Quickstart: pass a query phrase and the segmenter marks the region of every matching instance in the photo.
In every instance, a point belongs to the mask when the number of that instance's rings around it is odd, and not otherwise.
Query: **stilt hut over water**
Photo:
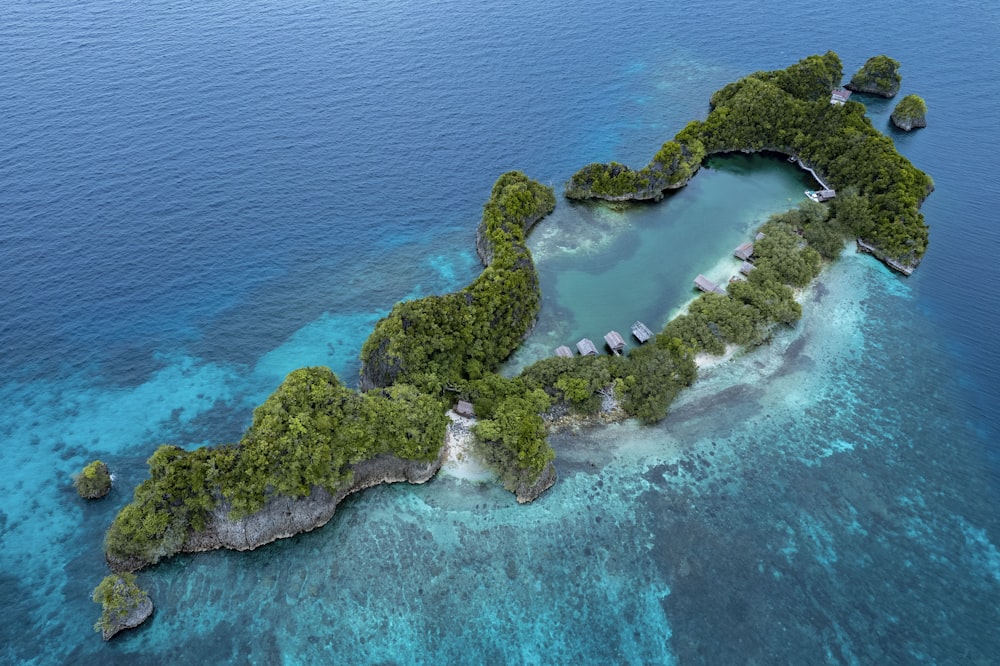
[[[724,290],[703,275],[699,274],[694,281],[695,286],[702,291],[708,293],[715,292],[713,293],[725,294]]]
[[[652,332],[643,322],[637,321],[631,326],[631,331],[633,335],[640,343],[644,343],[652,337]]]
[[[580,354],[585,356],[590,355],[597,355],[598,351],[593,341],[587,338],[582,338],[577,344],[577,348]]]
[[[572,351],[568,346],[563,345],[556,348],[555,352],[558,357],[570,358],[574,357]]]
[[[734,251],[734,255],[739,259],[746,261],[753,255],[754,249],[753,243],[749,242],[739,245]]]
[[[619,355],[625,346],[625,341],[619,333],[615,331],[611,331],[605,335],[604,338],[608,346],[615,355]]]
[[[749,262],[744,261],[739,268],[739,272],[745,275],[749,275],[751,271],[756,267]]]

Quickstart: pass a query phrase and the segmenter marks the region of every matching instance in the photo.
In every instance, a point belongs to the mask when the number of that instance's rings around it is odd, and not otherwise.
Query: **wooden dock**
[[[604,336],[605,342],[611,350],[614,355],[620,355],[625,346],[625,342],[622,336],[616,331],[612,330]]]
[[[632,334],[640,343],[644,343],[654,336],[652,332],[642,321],[636,321],[631,327]]]
[[[577,348],[580,354],[585,356],[598,354],[597,348],[593,341],[587,338],[584,338],[577,342]]]

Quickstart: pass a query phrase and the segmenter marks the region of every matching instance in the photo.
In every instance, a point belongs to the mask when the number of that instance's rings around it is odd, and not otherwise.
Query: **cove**
[[[556,345],[573,345],[584,336],[599,342],[608,330],[618,330],[634,345],[627,328],[638,318],[657,331],[696,295],[691,281],[700,273],[721,284],[737,273],[740,262],[731,256],[733,248],[749,239],[768,216],[788,210],[804,200],[803,191],[816,185],[810,174],[776,156],[732,154],[708,158],[696,178],[658,203],[633,205],[618,209],[598,204],[563,203],[529,235],[528,244],[535,260],[543,296],[537,326],[507,364],[504,372],[514,374],[533,362],[552,355]]]

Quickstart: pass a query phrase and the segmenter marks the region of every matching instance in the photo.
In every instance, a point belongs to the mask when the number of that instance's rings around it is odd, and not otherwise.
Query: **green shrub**
[[[95,460],[83,467],[80,472],[73,477],[74,486],[81,497],[87,499],[95,499],[103,497],[110,491],[112,483],[109,470],[106,464],[99,460]]]

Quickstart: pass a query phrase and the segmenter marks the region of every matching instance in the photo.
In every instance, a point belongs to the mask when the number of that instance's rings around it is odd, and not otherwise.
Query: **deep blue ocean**
[[[696,3],[372,1],[5,0],[0,7],[0,442],[0,663],[21,664],[393,663],[544,664],[994,664],[1000,659],[1000,283],[998,70],[994,65],[1000,6],[987,0],[833,3],[714,0]],[[258,404],[296,367],[325,364],[355,386],[360,346],[377,320],[401,299],[459,289],[478,273],[473,233],[494,180],[514,168],[558,189],[581,165],[612,159],[640,167],[689,120],[704,117],[711,92],[750,71],[780,68],[830,48],[840,54],[848,78],[869,56],[884,53],[902,62],[902,94],[919,93],[929,104],[928,128],[904,135],[889,127],[893,101],[861,97],[874,124],[937,183],[924,207],[931,248],[909,280],[850,249],[803,294],[804,319],[766,346],[705,369],[662,424],[584,428],[553,434],[560,482],[527,507],[493,483],[444,474],[424,486],[381,486],[347,500],[327,527],[247,553],[218,552],[175,558],[139,575],[158,608],[148,623],[105,644],[91,628],[100,611],[89,593],[107,572],[100,547],[105,529],[146,473],[145,459],[163,442],[189,447],[237,441]],[[660,325],[690,298],[691,272],[726,272],[731,248],[768,214],[795,205],[809,179],[790,165],[761,158],[715,160],[688,188],[660,205],[623,212],[561,201],[531,240],[546,292],[540,324],[509,370],[607,324],[626,328],[638,316]],[[94,457],[108,462],[117,479],[110,497],[86,504],[75,495],[70,476]],[[607,275],[621,288],[602,294]]]

